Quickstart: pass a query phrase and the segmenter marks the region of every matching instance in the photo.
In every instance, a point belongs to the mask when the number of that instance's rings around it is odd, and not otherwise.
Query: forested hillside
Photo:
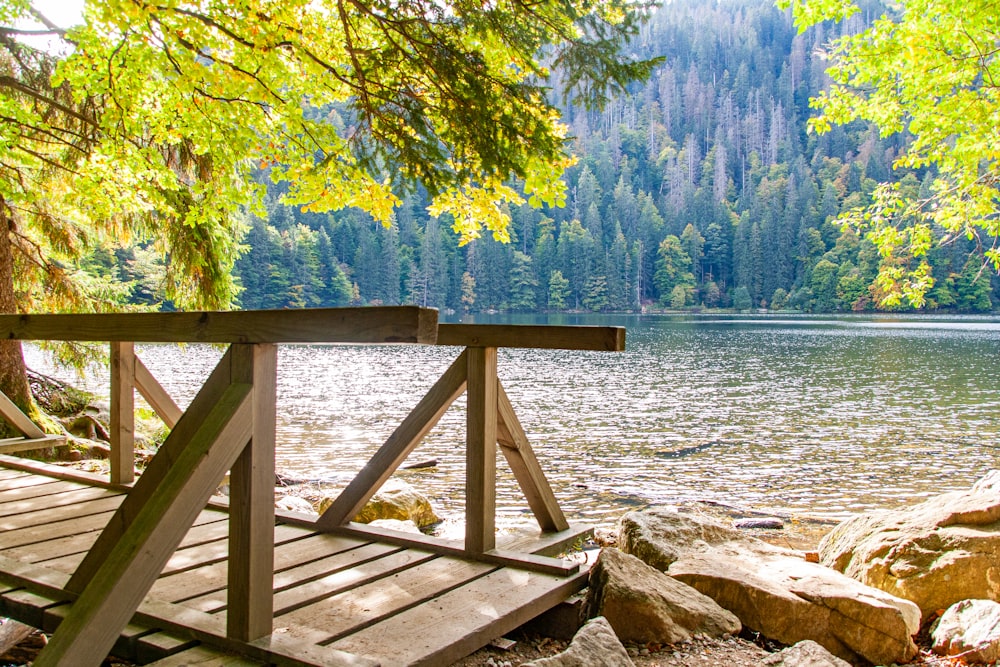
[[[842,25],[798,35],[789,18],[768,0],[677,0],[658,10],[634,46],[637,57],[666,57],[652,78],[598,112],[563,106],[579,162],[567,174],[570,196],[565,208],[512,209],[512,241],[506,245],[485,237],[461,247],[447,220],[430,218],[420,192],[408,195],[389,229],[356,210],[316,215],[277,204],[281,192],[273,190],[268,219],[251,218],[246,252],[237,264],[243,308],[308,307],[326,305],[412,303],[457,311],[632,311],[644,308],[723,307],[844,311],[877,309],[879,293],[872,285],[880,259],[872,244],[832,223],[840,211],[865,203],[877,181],[897,180],[914,193],[928,186],[927,173],[891,170],[904,137],[881,138],[863,123],[818,135],[806,132],[810,98],[825,86],[823,46],[833,31],[853,31],[882,11],[877,5]],[[978,313],[992,309],[991,278],[968,240],[961,240],[931,252],[935,287],[929,292],[926,308]],[[330,122],[345,122],[334,110]]]

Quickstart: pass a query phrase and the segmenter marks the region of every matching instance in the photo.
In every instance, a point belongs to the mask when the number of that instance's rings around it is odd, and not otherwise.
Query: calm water
[[[997,434],[1000,429],[1000,321],[987,319],[795,318],[564,316],[547,319],[552,324],[613,324],[627,327],[627,353],[500,350],[500,377],[556,493],[570,518],[611,522],[627,510],[647,503],[702,499],[741,506],[837,516],[873,507],[900,505],[930,494],[965,487],[998,463]],[[286,346],[279,355],[279,469],[292,476],[320,480],[333,491],[347,483],[457,355],[459,348],[399,346]],[[437,468],[403,473],[409,481],[429,494],[445,515],[462,513],[464,403],[460,399],[412,456],[410,460],[439,459]],[[140,346],[140,356],[183,408],[222,352],[211,347]],[[518,519],[526,507],[504,461],[500,460],[498,511],[505,519]],[[480,318],[476,322],[541,323],[542,319]],[[46,366],[38,351],[28,350],[29,366]]]

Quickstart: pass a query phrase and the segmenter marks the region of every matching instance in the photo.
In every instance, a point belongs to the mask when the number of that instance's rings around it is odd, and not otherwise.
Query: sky
[[[68,28],[82,22],[83,0],[32,0],[32,4],[41,14],[61,28]],[[20,40],[33,46],[51,52],[57,52],[66,46],[57,39],[52,37],[42,37],[20,36]],[[21,22],[17,26],[24,29],[32,29],[41,28],[42,26],[33,22]]]

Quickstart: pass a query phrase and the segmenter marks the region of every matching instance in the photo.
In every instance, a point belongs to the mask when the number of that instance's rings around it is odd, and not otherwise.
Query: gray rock
[[[735,634],[742,629],[738,618],[693,588],[664,574],[635,557],[613,548],[606,548],[600,554],[591,572],[584,612],[587,617],[604,616],[621,640],[641,644],[653,642],[671,644],[687,640],[696,634],[718,637]]]
[[[914,604],[865,585],[819,564],[807,562],[802,553],[773,546],[711,519],[662,507],[627,514],[620,522],[620,544],[623,551],[629,552],[714,599],[719,605],[737,615],[743,625],[787,645],[811,639],[846,661],[884,664],[908,662],[918,652],[912,637],[919,631],[920,611]]]
[[[939,495],[904,510],[871,512],[843,522],[823,539],[819,547],[821,562],[862,582],[918,604],[925,618],[962,600],[982,598],[1000,601],[1000,471],[992,471],[968,490]]]
[[[951,656],[962,655],[965,662],[975,664],[988,664],[1000,660],[1000,604],[991,600],[976,599],[960,601],[948,608],[938,621],[931,635],[933,651],[938,654]]]
[[[784,524],[781,518],[745,518],[733,520],[733,527],[741,529],[769,529],[776,530],[784,528]]]
[[[523,664],[522,667],[630,667],[634,664],[609,623],[601,616],[589,621],[579,630],[566,650],[558,655],[540,659]]]
[[[835,656],[815,642],[808,639],[769,656],[762,661],[762,665],[773,667],[851,667],[849,663]]]

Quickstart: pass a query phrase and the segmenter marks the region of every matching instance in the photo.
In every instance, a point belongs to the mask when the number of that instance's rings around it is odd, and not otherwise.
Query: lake
[[[997,437],[1000,426],[1000,320],[987,318],[732,316],[561,316],[541,317],[484,316],[463,320],[481,323],[613,324],[627,327],[626,353],[500,350],[498,374],[569,519],[610,523],[627,510],[650,504],[698,499],[763,510],[839,517],[870,508],[899,506],[933,494],[966,487],[998,463]],[[283,346],[279,352],[278,469],[289,476],[320,481],[333,492],[347,483],[459,353],[458,348],[403,346]],[[401,473],[449,516],[462,513],[464,474],[464,403],[460,399],[412,455],[411,460],[438,459],[437,468]],[[210,346],[142,345],[138,354],[183,408],[222,352]],[[503,459],[498,460],[498,522],[522,519],[526,506]],[[36,349],[26,350],[30,367],[72,380],[73,372],[54,372]],[[100,372],[87,381],[92,390],[107,392]]]

